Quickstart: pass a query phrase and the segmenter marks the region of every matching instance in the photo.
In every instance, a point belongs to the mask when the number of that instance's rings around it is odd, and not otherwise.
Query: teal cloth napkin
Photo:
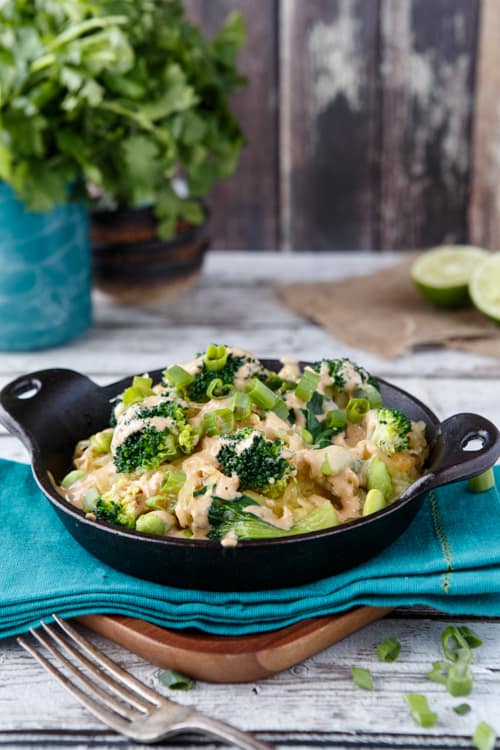
[[[395,543],[377,557],[349,571],[303,586],[264,592],[228,593],[185,590],[148,582],[117,572],[90,555],[74,541],[35,484],[29,466],[0,459],[0,637],[21,633],[56,612],[64,617],[100,613],[122,614],[144,619],[162,626],[177,628],[195,627],[215,634],[236,635],[275,629],[312,616],[325,615],[359,605],[391,606],[425,604],[452,614],[500,616],[500,499],[498,489],[500,466],[496,470],[497,488],[478,494],[468,492],[465,482],[451,485],[429,493],[413,523]]]

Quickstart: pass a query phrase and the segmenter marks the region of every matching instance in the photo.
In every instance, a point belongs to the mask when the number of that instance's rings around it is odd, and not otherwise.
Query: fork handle
[[[180,731],[186,731],[201,732],[208,735],[212,735],[214,738],[221,739],[244,750],[272,750],[272,746],[266,743],[256,740],[251,734],[243,732],[224,722],[216,720],[197,712],[193,712],[182,722],[177,725]]]

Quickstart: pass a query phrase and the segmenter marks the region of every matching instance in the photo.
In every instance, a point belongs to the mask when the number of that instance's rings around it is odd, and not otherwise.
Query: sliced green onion
[[[495,478],[493,468],[491,468],[483,473],[479,475],[468,480],[468,487],[469,491],[476,493],[480,493],[486,491],[495,487]]]
[[[296,385],[295,381],[283,378],[276,373],[268,371],[266,376],[265,385],[274,391],[279,391],[282,393],[291,390],[295,389]]]
[[[355,397],[368,400],[371,408],[379,408],[382,404],[382,399],[380,391],[374,386],[370,384],[367,384],[355,390]]]
[[[123,391],[123,402],[127,407],[133,404],[141,401],[148,396],[153,394],[152,385],[152,378],[145,375],[143,376],[134,376],[131,386]]]
[[[333,409],[335,410],[328,411],[325,416],[325,424],[327,428],[338,430],[345,429],[347,422],[347,415],[345,409]]]
[[[217,423],[217,419],[214,411],[204,413],[202,421],[201,430],[203,435],[214,436],[219,434],[219,428]]]
[[[325,453],[320,469],[322,475],[327,476],[332,476],[333,474],[333,470],[328,459],[328,455]]]
[[[431,711],[428,704],[426,696],[419,694],[405,694],[405,698],[409,707],[411,716],[415,721],[418,724],[423,727],[430,727],[434,726],[437,720],[437,714]]]
[[[352,423],[359,423],[370,409],[370,404],[368,400],[364,398],[351,398],[348,403],[346,408],[347,416],[348,421]]]
[[[275,393],[257,378],[252,378],[249,382],[246,390],[252,402],[256,404],[260,408],[264,410],[271,410],[275,404],[277,398]]]
[[[138,375],[133,377],[132,383],[132,387],[143,390],[143,391],[147,395],[152,388],[152,378],[147,375],[140,376]]]
[[[184,471],[176,469],[171,469],[165,473],[160,490],[167,495],[177,495],[180,490],[185,484],[187,477]]]
[[[312,434],[306,428],[302,428],[301,431],[301,436],[302,440],[305,444],[309,445],[313,444],[314,440],[314,438]]]
[[[460,715],[464,715],[470,712],[471,708],[471,706],[467,703],[462,703],[455,706],[454,705],[453,710],[456,714]]]
[[[233,411],[227,407],[223,409],[217,409],[215,412],[216,417],[219,427],[219,434],[226,434],[231,433],[234,429],[235,420]]]
[[[194,376],[179,365],[171,365],[164,373],[165,378],[167,379],[169,383],[179,389],[183,389],[190,385],[195,380]]]
[[[302,375],[295,389],[295,395],[300,399],[306,402],[309,401],[315,391],[320,379],[320,374],[310,370],[305,370]]]
[[[93,434],[90,438],[89,442],[92,449],[97,453],[102,454],[106,454],[110,449],[112,438],[113,437],[112,432],[108,431],[104,431]]]
[[[288,420],[289,414],[289,410],[285,402],[282,398],[277,398],[271,410],[279,417],[283,420]]]
[[[267,373],[265,385],[274,391],[279,390],[285,381],[282,377],[281,377],[276,373],[272,371],[268,371]],[[293,383],[293,384],[295,388],[295,383]]]
[[[368,490],[376,489],[382,492],[386,500],[390,499],[394,493],[392,481],[391,477],[386,465],[383,460],[376,456],[372,459],[368,465],[366,477],[367,487]]]
[[[376,489],[372,489],[368,491],[363,507],[362,515],[367,516],[380,510],[387,506],[386,500],[384,494],[380,490]]]
[[[225,398],[233,393],[236,390],[232,384],[224,384],[221,378],[215,378],[211,380],[207,388],[206,393],[208,399],[216,399],[214,400]]]
[[[472,743],[477,750],[492,750],[495,748],[496,738],[496,732],[490,725],[485,722],[480,722],[476,727],[472,739]]]
[[[85,477],[86,472],[82,470],[73,470],[65,476],[61,482],[61,487],[68,488]]]
[[[154,510],[165,510],[166,506],[168,505],[168,501],[166,497],[162,495],[155,495],[145,500],[145,504],[149,509]]]
[[[132,387],[128,387],[123,393],[123,404],[127,407],[140,402],[145,398],[144,393],[140,390]]]
[[[221,345],[210,344],[207,348],[205,356],[205,365],[207,370],[213,371],[217,371],[223,368],[227,362],[228,354],[226,347],[227,346]]]
[[[82,508],[84,512],[88,513],[94,511],[96,506],[97,501],[100,497],[99,490],[95,486],[86,490],[83,499]]]
[[[458,626],[459,631],[467,643],[469,647],[473,649],[481,646],[483,642],[481,638],[471,629],[467,626]]]
[[[449,663],[442,661],[434,661],[432,664],[432,670],[427,675],[428,679],[434,682],[441,684],[446,685],[447,681],[448,674],[449,668]]]
[[[457,697],[469,695],[472,689],[473,683],[473,678],[470,666],[471,652],[465,652],[465,657],[454,663],[450,666],[446,683],[447,690],[452,696]]]
[[[233,411],[228,408],[223,409],[218,409],[204,414],[202,422],[201,429],[203,435],[213,436],[232,432],[234,429],[235,420]]]
[[[188,690],[192,688],[194,683],[190,678],[176,670],[169,669],[167,670],[161,670],[157,673],[157,677],[160,682],[167,687],[174,690]]]
[[[441,635],[441,641],[443,652],[446,658],[452,661],[458,661],[461,650],[469,650],[472,648],[476,648],[482,644],[482,640],[467,626],[448,626],[443,631]]]
[[[371,674],[368,669],[353,666],[351,669],[352,676],[355,684],[359,687],[366,690],[373,690],[374,688]]]
[[[233,409],[234,415],[236,420],[243,420],[249,417],[251,413],[251,402],[248,393],[240,391],[234,391],[231,407]]]
[[[390,637],[381,642],[378,646],[376,650],[377,655],[381,661],[388,662],[394,662],[398,657],[400,653],[401,648],[401,644],[394,638]]]

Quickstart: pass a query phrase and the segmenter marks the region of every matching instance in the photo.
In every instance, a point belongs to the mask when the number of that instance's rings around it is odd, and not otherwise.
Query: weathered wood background
[[[236,175],[220,184],[211,196],[213,247],[262,250],[393,249],[424,247],[445,241],[474,242],[498,249],[500,243],[500,0],[186,0],[189,14],[212,35],[230,9],[239,8],[246,18],[249,40],[239,59],[251,83],[235,97],[233,104],[249,140]]]

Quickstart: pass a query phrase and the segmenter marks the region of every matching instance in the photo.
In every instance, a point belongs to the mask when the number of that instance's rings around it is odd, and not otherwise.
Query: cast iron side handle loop
[[[492,467],[500,455],[500,434],[496,426],[484,417],[470,413],[460,413],[448,418],[441,424],[440,435],[442,443],[441,453],[436,466],[433,470],[434,479],[432,485],[437,486],[469,478],[480,474]],[[473,441],[479,441],[483,444],[476,449],[467,450],[467,446]]]
[[[71,394],[78,390],[80,395],[87,394],[89,398],[95,398],[100,390],[99,386],[86,376],[72,370],[61,368],[52,368],[23,375],[8,383],[0,392],[0,423],[19,439],[31,454],[35,453],[40,443],[47,440],[47,418],[53,415],[57,419],[62,418],[52,410],[56,409],[54,397],[65,391],[67,398],[57,398],[57,410],[67,403]]]

